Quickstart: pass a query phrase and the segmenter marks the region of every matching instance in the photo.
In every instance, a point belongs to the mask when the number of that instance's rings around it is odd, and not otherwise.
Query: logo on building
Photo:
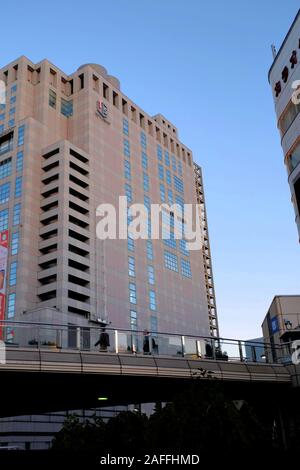
[[[108,110],[107,106],[101,101],[99,99],[96,103],[96,113],[102,117],[103,119],[107,119],[108,117]]]

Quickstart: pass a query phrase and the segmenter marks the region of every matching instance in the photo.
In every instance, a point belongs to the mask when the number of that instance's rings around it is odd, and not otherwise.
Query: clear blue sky
[[[279,47],[299,7],[299,1],[257,0],[245,1],[235,0],[206,2],[201,0],[138,0],[32,1],[16,1],[1,6],[1,66],[24,54],[36,63],[45,57],[70,74],[86,61],[100,63],[121,80],[122,91],[150,114],[161,112],[179,128],[181,140],[193,150],[195,159],[203,167],[221,335],[229,337],[255,337],[261,334],[260,325],[274,294],[299,294],[300,249],[280,143],[267,73],[272,61],[270,46],[272,42]]]

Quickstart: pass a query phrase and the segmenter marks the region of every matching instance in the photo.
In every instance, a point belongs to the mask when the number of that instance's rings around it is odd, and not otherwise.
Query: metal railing
[[[78,325],[52,324],[36,322],[6,321],[0,321],[0,338],[7,347],[63,350],[97,351],[105,353],[144,355],[152,355],[178,357],[186,357],[192,359],[203,359],[236,362],[276,363],[286,363],[290,361],[291,355],[290,345],[282,346],[275,346],[270,343],[205,336],[182,335],[169,333],[137,331],[122,329],[106,328],[109,340],[109,345],[105,340],[100,326],[90,325],[82,326]],[[96,344],[100,339],[100,344]]]

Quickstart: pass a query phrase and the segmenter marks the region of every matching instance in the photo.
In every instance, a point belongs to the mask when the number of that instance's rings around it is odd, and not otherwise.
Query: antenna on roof
[[[274,60],[277,54],[276,48],[274,44],[273,45],[272,43],[271,48],[273,58]]]

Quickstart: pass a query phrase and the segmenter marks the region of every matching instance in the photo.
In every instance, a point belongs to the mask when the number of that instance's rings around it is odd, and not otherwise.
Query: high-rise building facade
[[[112,327],[202,335],[217,334],[217,324],[213,283],[209,278],[203,250],[210,256],[209,246],[198,251],[188,251],[185,240],[177,240],[173,237],[165,240],[99,239],[96,235],[97,218],[96,210],[99,204],[106,203],[118,207],[120,195],[126,195],[129,204],[136,202],[149,207],[153,203],[184,204],[197,202],[195,175],[192,152],[180,142],[176,128],[160,114],[152,117],[147,114],[121,92],[119,80],[109,75],[102,66],[95,64],[82,65],[75,73],[68,75],[45,59],[36,65],[23,56],[0,70],[0,78],[6,85],[6,102],[0,106],[0,232],[8,230],[9,250],[6,284],[6,319],[40,321],[86,325],[91,320],[102,318],[111,323]],[[173,214],[165,210],[162,218],[169,222]]]
[[[300,238],[300,135],[300,90],[296,90],[300,85],[300,11],[299,11],[286,36],[278,52],[273,48],[275,58],[268,73],[269,82],[272,88],[277,118],[277,123],[281,138],[281,143],[284,155],[284,160],[288,175],[288,180],[291,192],[299,236]]]

